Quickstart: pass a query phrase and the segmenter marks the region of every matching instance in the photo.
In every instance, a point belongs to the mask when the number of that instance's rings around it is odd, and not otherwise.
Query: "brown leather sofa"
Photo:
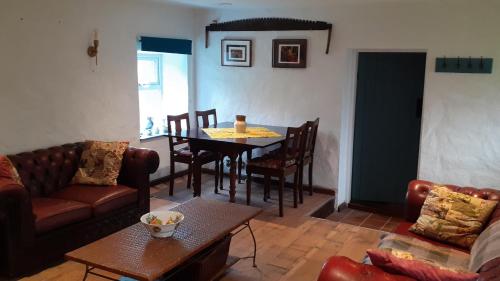
[[[159,155],[154,151],[144,149],[128,148],[124,155],[117,186],[96,186],[70,185],[71,180],[77,169],[84,143],[73,143],[9,156],[21,177],[24,187],[0,180],[0,274],[13,277],[35,272],[63,258],[63,254],[137,222],[140,216],[149,211],[149,175],[157,170],[159,163]]]
[[[363,281],[368,280],[375,281],[379,280],[388,281],[392,281],[415,280],[410,278],[385,272],[379,268],[371,265],[361,264],[345,257],[334,256],[329,258],[325,263],[317,281]],[[432,182],[417,180],[409,182],[406,204],[406,221],[401,224],[396,231],[399,234],[422,238],[407,231],[408,227],[418,219],[420,211],[428,193],[434,185]],[[500,201],[500,191],[493,189],[479,189],[472,187],[460,187],[453,185],[445,185],[451,190],[462,193],[485,199]],[[496,258],[483,266],[479,271],[480,277],[479,281],[500,281],[500,258]],[[489,221],[488,225],[500,219],[500,204],[498,204]],[[424,240],[443,246],[449,246],[435,241]]]

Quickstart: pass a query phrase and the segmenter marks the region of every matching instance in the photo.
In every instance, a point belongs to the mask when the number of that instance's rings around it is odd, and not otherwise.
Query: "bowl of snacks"
[[[152,236],[158,238],[162,238],[171,237],[175,232],[180,223],[184,220],[184,215],[178,212],[174,211],[153,211],[144,215],[139,219],[146,227],[149,231]]]

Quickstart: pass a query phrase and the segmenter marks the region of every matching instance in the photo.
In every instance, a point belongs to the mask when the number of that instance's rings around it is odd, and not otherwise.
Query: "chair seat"
[[[247,166],[251,168],[251,167],[255,167],[273,169],[278,169],[282,168],[282,160],[280,159],[274,158],[268,155],[264,155],[264,156],[257,158],[254,159],[248,162]],[[295,160],[289,160],[285,163],[284,167],[288,167],[296,164]]]
[[[73,223],[85,220],[91,217],[92,213],[92,208],[89,204],[73,201],[58,199],[43,197],[38,198],[32,198],[32,203],[33,213],[35,216],[35,228],[37,233],[39,234]]]
[[[76,201],[85,203],[91,206],[94,216],[102,215],[114,210],[132,203],[137,202],[137,190],[123,185],[111,186],[74,185],[72,185],[52,194],[51,197],[53,198]]]
[[[184,147],[180,149],[174,151],[174,156],[186,158],[188,159],[193,157],[193,153],[191,152],[189,147]],[[208,158],[212,158],[216,156],[216,154],[212,152],[203,150],[198,153],[198,157],[203,159]]]

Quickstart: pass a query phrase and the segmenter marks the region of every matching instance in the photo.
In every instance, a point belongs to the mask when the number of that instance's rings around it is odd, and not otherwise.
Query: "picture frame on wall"
[[[247,67],[252,67],[252,40],[237,40],[223,39],[221,42],[221,65],[224,66]]]
[[[306,68],[307,54],[307,39],[274,39],[273,43],[272,66],[276,68]]]

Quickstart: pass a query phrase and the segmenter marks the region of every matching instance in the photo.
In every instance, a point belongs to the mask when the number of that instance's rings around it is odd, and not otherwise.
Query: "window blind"
[[[166,53],[173,53],[191,55],[192,53],[192,40],[178,39],[165,38],[147,37],[140,37],[139,47],[141,51],[161,52]]]

